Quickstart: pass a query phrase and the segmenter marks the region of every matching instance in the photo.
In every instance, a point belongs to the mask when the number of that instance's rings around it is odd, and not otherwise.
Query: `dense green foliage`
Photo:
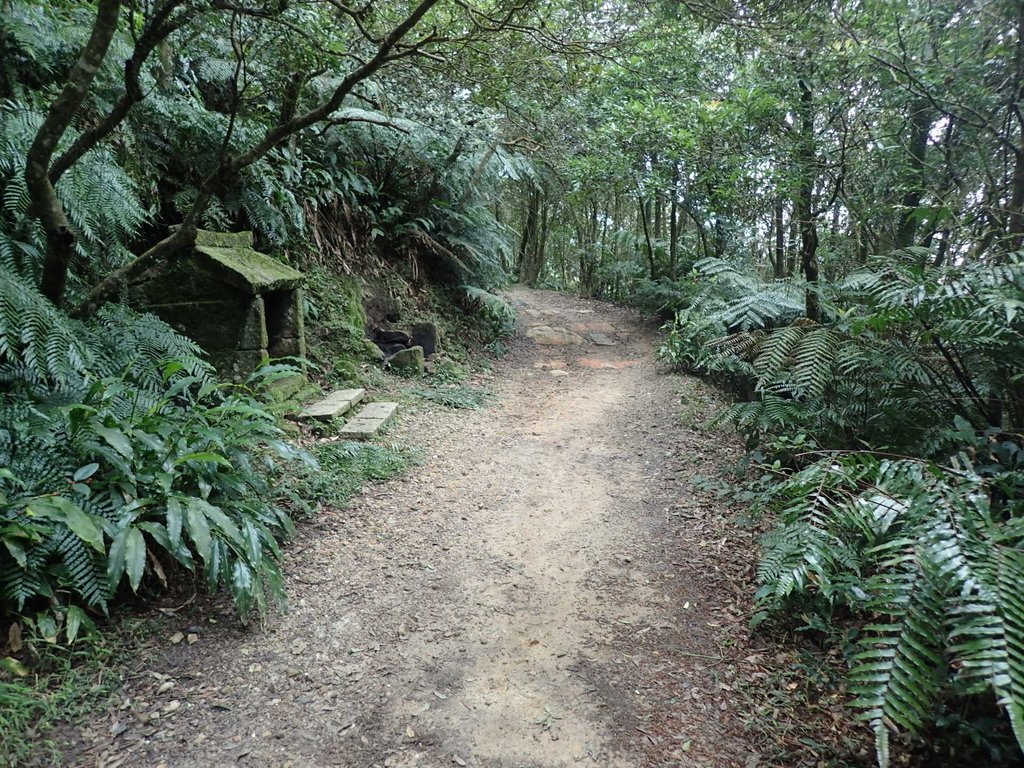
[[[105,612],[117,597],[166,584],[172,567],[194,572],[210,589],[229,589],[242,615],[282,595],[278,544],[293,525],[280,502],[306,504],[324,495],[337,504],[364,480],[399,469],[403,462],[365,452],[326,456],[334,486],[312,487],[310,470],[290,469],[296,489],[275,489],[283,465],[316,461],[291,447],[262,398],[261,387],[295,371],[276,364],[246,384],[221,384],[202,360],[203,351],[156,319],[115,304],[124,282],[158,269],[167,255],[151,255],[188,227],[254,230],[259,244],[311,271],[306,313],[316,370],[334,382],[354,379],[366,351],[363,292],[370,283],[409,285],[425,277],[447,284],[465,311],[479,311],[494,334],[509,329],[509,310],[483,290],[503,282],[508,238],[483,194],[503,175],[521,173],[527,166],[495,138],[489,116],[469,102],[435,108],[454,83],[415,61],[453,49],[432,41],[464,39],[474,10],[430,12],[434,2],[382,8],[372,17],[342,13],[328,4],[217,6],[191,0],[162,0],[137,6],[112,2],[55,4],[23,0],[6,4],[0,27],[0,267],[0,491],[3,544],[0,550],[0,592],[4,611],[52,617],[55,627],[80,609]],[[75,64],[77,57],[93,57],[94,71]],[[425,16],[433,32],[416,31]]]
[[[720,418],[746,436],[751,460],[769,467],[758,504],[777,518],[760,567],[759,619],[797,614],[825,637],[854,633],[847,656],[858,707],[875,731],[879,762],[888,763],[891,732],[923,733],[953,700],[995,700],[1022,744],[1022,605],[1012,586],[1022,574],[1020,447],[1024,444],[1024,14],[1011,0],[661,3],[407,2],[208,3],[201,0],[54,2],[11,0],[0,19],[0,590],[3,608],[68,641],[119,595],[159,586],[174,565],[232,593],[242,614],[279,594],[278,542],[291,528],[278,498],[339,504],[359,480],[398,470],[407,458],[389,449],[329,443],[316,449],[323,471],[289,445],[261,398],[259,382],[219,384],[195,346],[158,321],[115,304],[128,284],[159,269],[202,228],[254,230],[259,246],[310,272],[305,309],[315,371],[331,382],[358,378],[366,328],[415,306],[431,321],[448,312],[461,332],[470,314],[496,352],[514,327],[514,310],[494,292],[509,271],[525,282],[626,302],[671,320],[661,355],[683,369],[716,379],[738,396]],[[441,376],[418,396],[454,407],[477,407],[484,395]],[[274,488],[281,461],[298,462],[292,491]]]
[[[4,550],[0,555],[0,592],[5,606],[21,612],[44,598],[64,604],[68,598],[104,612],[123,583],[138,593],[146,571],[166,582],[163,562],[201,571],[209,588],[229,587],[242,614],[282,594],[276,541],[290,530],[290,519],[274,502],[269,479],[275,468],[270,458],[296,459],[300,455],[283,440],[275,421],[243,386],[219,384],[198,356],[199,349],[156,318],[111,305],[88,322],[74,321],[57,312],[29,286],[7,277],[8,289],[0,329],[6,397],[0,409],[0,512]]]
[[[1020,391],[1024,321],[1019,312],[1024,294],[1024,260],[1013,254],[1003,262],[934,266],[921,249],[908,249],[878,259],[833,285],[819,287],[823,321],[794,320],[788,283],[759,281],[754,274],[737,275],[717,263],[702,264],[703,287],[676,318],[661,351],[668,360],[731,386],[742,398],[716,418],[741,430],[755,459],[769,462],[770,475],[759,483],[758,506],[777,515],[777,526],[764,540],[765,551],[758,571],[760,622],[771,616],[803,616],[808,628],[829,634],[856,617],[860,639],[846,647],[855,702],[875,731],[880,763],[888,764],[890,729],[922,732],[952,696],[995,695],[1020,740],[1024,668],[1019,657],[1023,615],[1015,585],[1023,560],[1024,488]],[[998,756],[1005,747],[991,734],[981,737]]]

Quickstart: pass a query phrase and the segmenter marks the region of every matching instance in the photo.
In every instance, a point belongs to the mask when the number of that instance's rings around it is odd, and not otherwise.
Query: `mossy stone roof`
[[[270,291],[296,289],[304,282],[304,274],[252,248],[252,236],[251,232],[233,233],[214,233],[200,230],[196,237],[195,251],[217,275],[227,282],[253,295]]]

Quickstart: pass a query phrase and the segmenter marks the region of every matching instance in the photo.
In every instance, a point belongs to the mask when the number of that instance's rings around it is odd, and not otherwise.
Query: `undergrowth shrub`
[[[908,248],[877,259],[832,287],[761,281],[721,262],[698,264],[705,281],[702,293],[676,317],[661,354],[681,367],[722,380],[739,375],[752,385],[746,397],[718,415],[745,435],[753,460],[768,460],[779,482],[758,484],[752,494],[776,519],[776,528],[764,538],[755,621],[800,617],[803,627],[845,647],[853,705],[874,731],[878,764],[889,765],[892,733],[923,735],[940,726],[978,744],[952,747],[964,756],[983,753],[1003,764],[1020,759],[1024,738],[1024,607],[1018,587],[1024,578],[1023,430],[1024,418],[1024,260],[1018,253],[1001,262],[936,265],[921,248]],[[818,290],[822,311],[820,323],[793,316],[804,290]],[[1008,742],[984,707],[957,704],[985,699],[1005,714],[1012,736]]]
[[[740,298],[728,299],[735,286],[745,284],[723,268],[708,275],[729,275],[724,293],[714,281],[691,307],[678,315],[661,350],[663,358],[686,369],[720,378],[746,378],[751,384],[749,402],[740,402],[719,418],[737,426],[752,443],[802,431],[823,448],[852,448],[865,445],[931,457],[940,456],[952,446],[944,428],[958,416],[980,430],[992,426],[1013,430],[1024,427],[1024,379],[1019,365],[1024,359],[1024,259],[1015,255],[1004,264],[976,264],[933,267],[920,258],[919,249],[904,249],[852,275],[833,290],[822,292],[823,323],[788,319],[790,292],[777,281]]]
[[[395,446],[349,441],[332,441],[318,444],[310,450],[316,461],[316,465],[297,466],[291,483],[293,492],[307,514],[313,514],[314,510],[309,503],[310,499],[330,507],[341,508],[369,481],[380,481],[388,479],[404,471],[415,462],[415,457],[408,451]]]
[[[1019,488],[1024,477],[1019,438],[998,448],[1013,462],[994,475],[991,462],[998,450],[983,457],[960,454],[948,467],[917,459],[885,459],[864,452],[824,456],[776,485],[761,501],[778,514],[776,529],[766,535],[758,575],[758,622],[770,615],[804,616],[811,629],[825,630],[835,618],[855,619],[859,635],[848,651],[850,689],[855,698],[852,704],[874,731],[879,765],[889,765],[891,732],[918,734],[932,725],[951,697],[990,696],[1006,714],[1018,744],[1024,749],[1024,603],[1019,587],[1024,580],[1024,504],[1019,495],[1007,496],[1006,488]],[[996,750],[995,731],[988,734]]]
[[[509,303],[499,296],[484,289],[469,285],[464,285],[462,289],[470,312],[477,314],[483,319],[485,325],[489,330],[492,339],[502,339],[514,333],[516,324],[516,313]]]
[[[657,280],[639,279],[628,294],[628,302],[646,314],[655,315],[666,320],[689,307],[699,293],[699,284],[694,273],[675,280],[661,278]]]
[[[291,519],[276,501],[272,481],[279,461],[302,461],[303,455],[284,440],[278,423],[257,398],[258,376],[247,386],[218,383],[196,347],[158,319],[112,306],[88,323],[69,320],[19,280],[7,275],[0,284],[0,505],[0,604],[6,613],[77,604],[104,613],[120,591],[167,583],[170,568],[180,567],[199,574],[210,590],[229,589],[241,616],[255,606],[261,611],[283,594],[277,541],[291,531]]]

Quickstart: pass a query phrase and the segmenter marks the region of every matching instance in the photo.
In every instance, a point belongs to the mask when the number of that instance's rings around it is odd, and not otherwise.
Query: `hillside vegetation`
[[[878,764],[888,766],[899,742],[926,760],[1020,762],[1024,737],[1024,223],[1024,8],[1011,0],[618,2],[418,0],[366,3],[191,0],[6,0],[0,28],[0,603],[12,628],[0,687],[27,676],[34,646],[73,644],[126,597],[152,595],[183,572],[230,594],[241,616],[262,612],[283,594],[279,547],[312,494],[316,457],[296,448],[275,383],[305,364],[314,380],[334,384],[363,377],[368,326],[425,318],[447,327],[457,356],[479,341],[497,352],[513,318],[493,291],[512,280],[635,305],[667,322],[661,357],[678,370],[707,377],[736,396],[718,420],[747,439],[748,498],[773,528],[763,541],[754,625],[797,632],[838,653],[847,669],[851,711],[873,730]],[[196,344],[126,301],[131,285],[157,274],[194,242],[198,230],[253,231],[259,249],[307,273],[308,360],[271,361],[245,383],[220,380]]]

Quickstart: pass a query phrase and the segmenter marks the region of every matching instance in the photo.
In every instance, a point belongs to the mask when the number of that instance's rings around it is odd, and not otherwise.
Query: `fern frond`
[[[850,673],[851,691],[857,698],[851,704],[864,710],[861,717],[869,722],[875,734],[877,759],[881,768],[889,766],[889,735],[891,729],[901,728],[914,734],[925,724],[938,701],[943,682],[942,638],[943,600],[935,585],[918,570],[906,566],[873,580],[876,610],[889,617],[889,622],[872,624],[864,628],[866,636],[857,644],[863,649],[853,657],[854,665]]]

